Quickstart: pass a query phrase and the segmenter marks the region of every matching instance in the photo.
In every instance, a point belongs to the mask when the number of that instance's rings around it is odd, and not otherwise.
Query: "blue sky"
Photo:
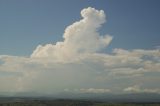
[[[1,0],[0,3],[0,54],[27,56],[29,56],[32,52],[39,44],[54,43],[58,41],[63,40],[62,37],[64,30],[67,26],[80,19],[80,15],[79,13],[82,9],[90,6],[95,8],[104,10],[107,16],[107,23],[105,23],[100,31],[102,34],[106,33],[111,35],[114,37],[112,42],[106,51],[110,51],[114,48],[135,49],[135,48],[144,49],[154,49],[155,47],[160,45],[160,20],[159,22],[160,16],[159,8],[160,0],[66,0],[68,1],[60,0]]]

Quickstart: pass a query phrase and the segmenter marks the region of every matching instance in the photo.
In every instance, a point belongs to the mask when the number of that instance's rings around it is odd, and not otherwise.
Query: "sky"
[[[152,93],[160,93],[160,77],[159,79],[160,71],[160,25],[159,0],[80,0],[44,0],[0,0],[0,86],[0,93],[7,92],[11,93],[14,92],[40,92],[46,94],[52,94],[60,92],[91,93],[145,93],[143,92]]]

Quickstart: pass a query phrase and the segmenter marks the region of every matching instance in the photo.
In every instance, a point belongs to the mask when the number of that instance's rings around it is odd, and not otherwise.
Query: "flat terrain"
[[[1,101],[0,106],[160,106],[160,102],[159,104],[157,103],[109,103],[101,102],[91,101],[75,100],[18,100],[14,101],[2,102]]]

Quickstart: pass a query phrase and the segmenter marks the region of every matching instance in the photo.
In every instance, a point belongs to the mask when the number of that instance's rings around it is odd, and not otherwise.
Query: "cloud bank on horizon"
[[[68,92],[91,93],[122,93],[139,92],[160,93],[160,53],[160,49],[148,50],[138,49],[130,50],[126,50],[119,48],[115,48],[110,54],[101,52],[108,46],[112,40],[112,36],[108,35],[100,35],[99,30],[102,25],[106,22],[106,18],[105,14],[103,10],[97,10],[91,7],[89,7],[82,10],[81,13],[82,19],[74,23],[66,28],[63,36],[64,40],[53,44],[39,45],[33,52],[30,57],[22,57],[16,56],[0,55],[0,92],[40,92],[47,93]]]

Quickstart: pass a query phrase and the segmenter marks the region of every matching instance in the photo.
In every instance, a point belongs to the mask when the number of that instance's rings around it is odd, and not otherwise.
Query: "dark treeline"
[[[102,102],[90,101],[72,100],[31,100],[27,101],[20,101],[4,102],[2,103],[1,101],[0,106],[160,106],[160,104],[156,103],[137,103],[139,104],[133,103],[106,103]]]

